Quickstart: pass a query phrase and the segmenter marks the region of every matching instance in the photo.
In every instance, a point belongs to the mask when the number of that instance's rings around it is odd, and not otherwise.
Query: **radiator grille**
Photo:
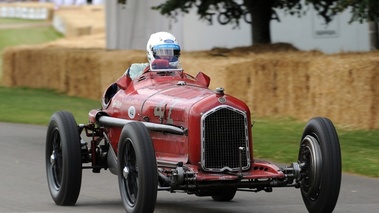
[[[202,169],[210,171],[237,171],[240,167],[240,153],[239,146],[245,149],[241,151],[242,167],[243,170],[250,168],[249,158],[248,135],[246,112],[244,112],[228,106],[219,106],[209,111],[202,116]]]

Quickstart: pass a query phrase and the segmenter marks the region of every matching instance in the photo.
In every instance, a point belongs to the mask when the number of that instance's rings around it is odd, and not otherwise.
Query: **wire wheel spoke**
[[[305,191],[308,191],[305,189],[309,189],[311,180],[310,179],[311,159],[310,152],[309,148],[304,145],[302,147],[302,152],[301,159],[303,163],[305,163],[303,175],[303,179],[302,183],[304,187]]]
[[[126,212],[133,213],[138,213],[142,212],[147,213],[153,213],[155,205],[157,193],[158,175],[157,173],[156,160],[152,142],[148,130],[144,124],[137,122],[132,122],[125,125],[121,133],[118,145],[118,177],[120,193]]]
[[[124,161],[125,169],[127,170],[127,174],[124,174],[125,186],[127,194],[130,204],[134,205],[137,199],[138,191],[138,174],[136,162],[136,156],[134,148],[131,142],[128,142],[126,147],[125,150],[125,157]]]
[[[56,129],[53,134],[52,149],[52,153],[50,158],[52,174],[54,181],[55,186],[56,188],[60,188],[62,179],[62,170],[63,166],[62,151],[60,136],[59,131]]]

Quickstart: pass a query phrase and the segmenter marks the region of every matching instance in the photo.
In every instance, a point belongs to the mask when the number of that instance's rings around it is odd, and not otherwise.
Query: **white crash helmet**
[[[180,51],[180,47],[175,37],[171,34],[167,32],[158,32],[151,35],[147,43],[147,57],[150,64],[155,60],[158,59],[165,59],[169,61],[170,68],[171,67],[178,67],[179,61]]]

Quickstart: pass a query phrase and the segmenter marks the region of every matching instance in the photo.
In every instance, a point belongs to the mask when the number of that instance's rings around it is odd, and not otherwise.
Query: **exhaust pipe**
[[[187,133],[187,129],[170,125],[162,124],[158,124],[146,122],[141,122],[142,123],[146,126],[148,130],[153,131],[157,131],[164,132],[181,135],[186,135]],[[139,122],[141,121],[138,121],[123,119],[111,117],[105,115],[97,114],[96,118],[97,118],[98,123],[101,125],[115,127],[122,127],[128,123],[133,122]]]

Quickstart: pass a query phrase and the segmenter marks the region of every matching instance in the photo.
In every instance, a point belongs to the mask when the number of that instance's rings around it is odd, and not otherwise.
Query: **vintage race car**
[[[118,176],[119,188],[125,210],[130,213],[142,212],[146,213],[154,211],[158,189],[169,192],[182,191],[199,196],[210,196],[216,201],[229,201],[233,199],[237,191],[257,192],[262,191],[271,192],[273,187],[292,187],[299,188],[306,207],[310,213],[326,213],[334,210],[339,195],[341,179],[341,158],[339,140],[333,124],[328,118],[318,117],[310,119],[302,133],[297,161],[285,167],[281,167],[270,162],[254,158],[253,148],[252,125],[249,108],[244,102],[226,94],[222,88],[214,90],[209,89],[210,78],[200,71],[195,78],[180,69],[167,67],[165,62],[160,59],[144,70],[140,68],[145,65],[135,64],[121,77],[104,92],[101,109],[90,110],[88,124],[77,124],[72,114],[66,111],[60,111],[53,114],[48,126],[46,140],[46,168],[48,184],[51,195],[57,205],[74,205],[79,195],[82,178],[82,169],[91,169],[95,173],[99,173],[102,168]]]

